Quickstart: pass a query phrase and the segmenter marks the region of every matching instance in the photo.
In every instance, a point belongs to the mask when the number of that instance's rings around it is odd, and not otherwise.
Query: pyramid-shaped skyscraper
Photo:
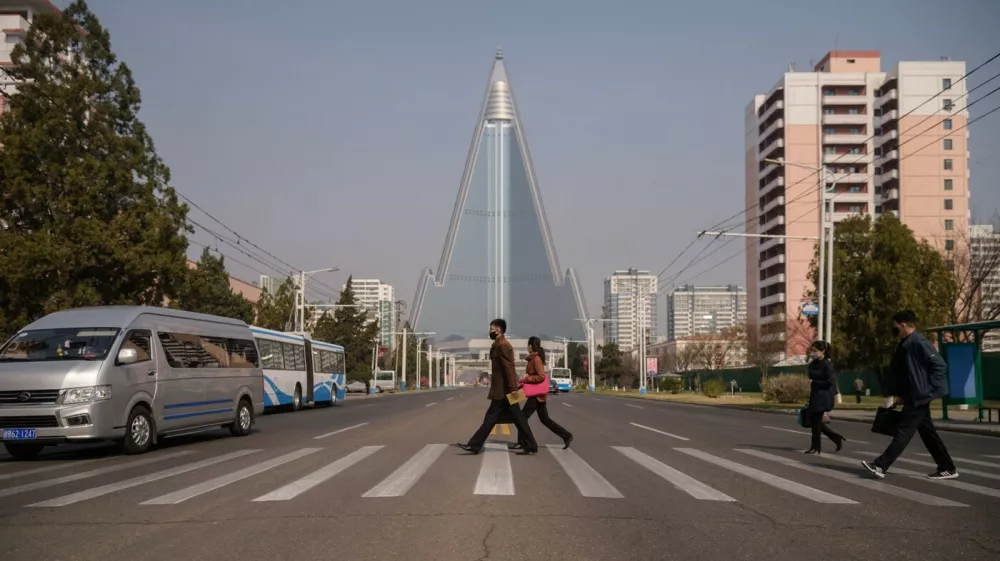
[[[435,333],[433,339],[438,342],[486,337],[490,320],[501,317],[507,320],[509,332],[519,339],[535,335],[547,340],[562,337],[579,340],[584,338],[585,301],[574,269],[561,270],[536,179],[525,135],[501,51],[497,51],[490,74],[438,268],[424,270],[419,281],[410,320],[415,330]]]

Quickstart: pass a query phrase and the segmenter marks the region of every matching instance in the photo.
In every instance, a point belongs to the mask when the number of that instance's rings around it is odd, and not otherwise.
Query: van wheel
[[[294,411],[298,411],[302,409],[302,395],[301,386],[297,384],[295,388],[293,396],[292,409]]]
[[[125,437],[121,444],[124,453],[128,455],[135,455],[145,453],[150,449],[155,431],[155,427],[149,411],[144,405],[137,405],[132,410],[129,415],[126,427]]]
[[[248,399],[244,398],[240,400],[236,413],[235,421],[229,426],[230,431],[233,436],[240,437],[249,435],[254,425],[254,414],[252,406]]]
[[[44,447],[44,445],[40,443],[20,442],[4,442],[4,445],[8,453],[13,457],[19,460],[31,460],[37,457]]]

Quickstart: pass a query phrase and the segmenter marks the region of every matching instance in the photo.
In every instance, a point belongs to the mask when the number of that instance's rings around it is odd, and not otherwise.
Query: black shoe
[[[928,473],[927,477],[932,480],[941,480],[954,479],[959,477],[957,470],[944,470],[929,474]]]
[[[574,438],[572,435],[571,435],[564,439],[564,445],[563,450],[568,449],[570,445]]]
[[[517,452],[517,455],[531,455],[539,453],[537,448],[534,449],[528,449]]]
[[[810,449],[806,451],[805,450],[804,454],[809,455],[817,455],[821,454],[821,451],[816,449]]]
[[[836,446],[836,452],[838,452],[842,450],[844,443],[848,440],[844,437],[841,437],[839,441],[837,441]]]
[[[459,443],[456,445],[465,451],[470,453],[474,455],[479,454],[481,450],[475,449],[471,446],[465,443]]]
[[[524,447],[519,443],[508,443],[506,447],[510,450],[516,450],[521,449]]]

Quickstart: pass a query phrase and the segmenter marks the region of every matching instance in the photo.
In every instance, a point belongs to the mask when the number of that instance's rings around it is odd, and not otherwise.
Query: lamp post
[[[301,332],[305,331],[305,310],[306,306],[305,299],[305,294],[306,278],[314,274],[324,272],[335,272],[339,270],[338,266],[328,268],[310,271],[299,271],[298,278],[298,284],[295,297],[295,318],[293,331],[297,332]]]
[[[417,371],[417,381],[416,385],[419,390],[419,360],[420,354],[419,350],[420,342],[428,336],[436,334],[433,332],[414,332],[404,327],[402,331],[389,333],[389,335],[402,335],[402,368],[400,376],[400,392],[406,392],[407,366],[407,335],[420,336],[422,335],[423,337],[418,338]]]
[[[588,392],[596,392],[595,375],[595,341],[593,325],[594,322],[615,322],[611,319],[597,318],[575,318],[579,321],[585,322],[587,331],[588,357]]]

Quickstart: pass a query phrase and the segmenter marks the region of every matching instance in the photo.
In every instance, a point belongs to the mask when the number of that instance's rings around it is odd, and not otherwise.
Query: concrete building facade
[[[716,334],[735,327],[745,325],[747,316],[747,291],[742,287],[734,285],[712,286],[699,286],[685,285],[677,288],[666,296],[667,308],[667,341],[671,341],[704,335]]]
[[[604,323],[604,341],[617,343],[624,353],[638,348],[642,331],[641,327],[645,327],[646,340],[651,344],[658,341],[658,279],[648,271],[631,268],[626,270],[618,270],[605,279],[604,303],[605,319],[611,320]]]

